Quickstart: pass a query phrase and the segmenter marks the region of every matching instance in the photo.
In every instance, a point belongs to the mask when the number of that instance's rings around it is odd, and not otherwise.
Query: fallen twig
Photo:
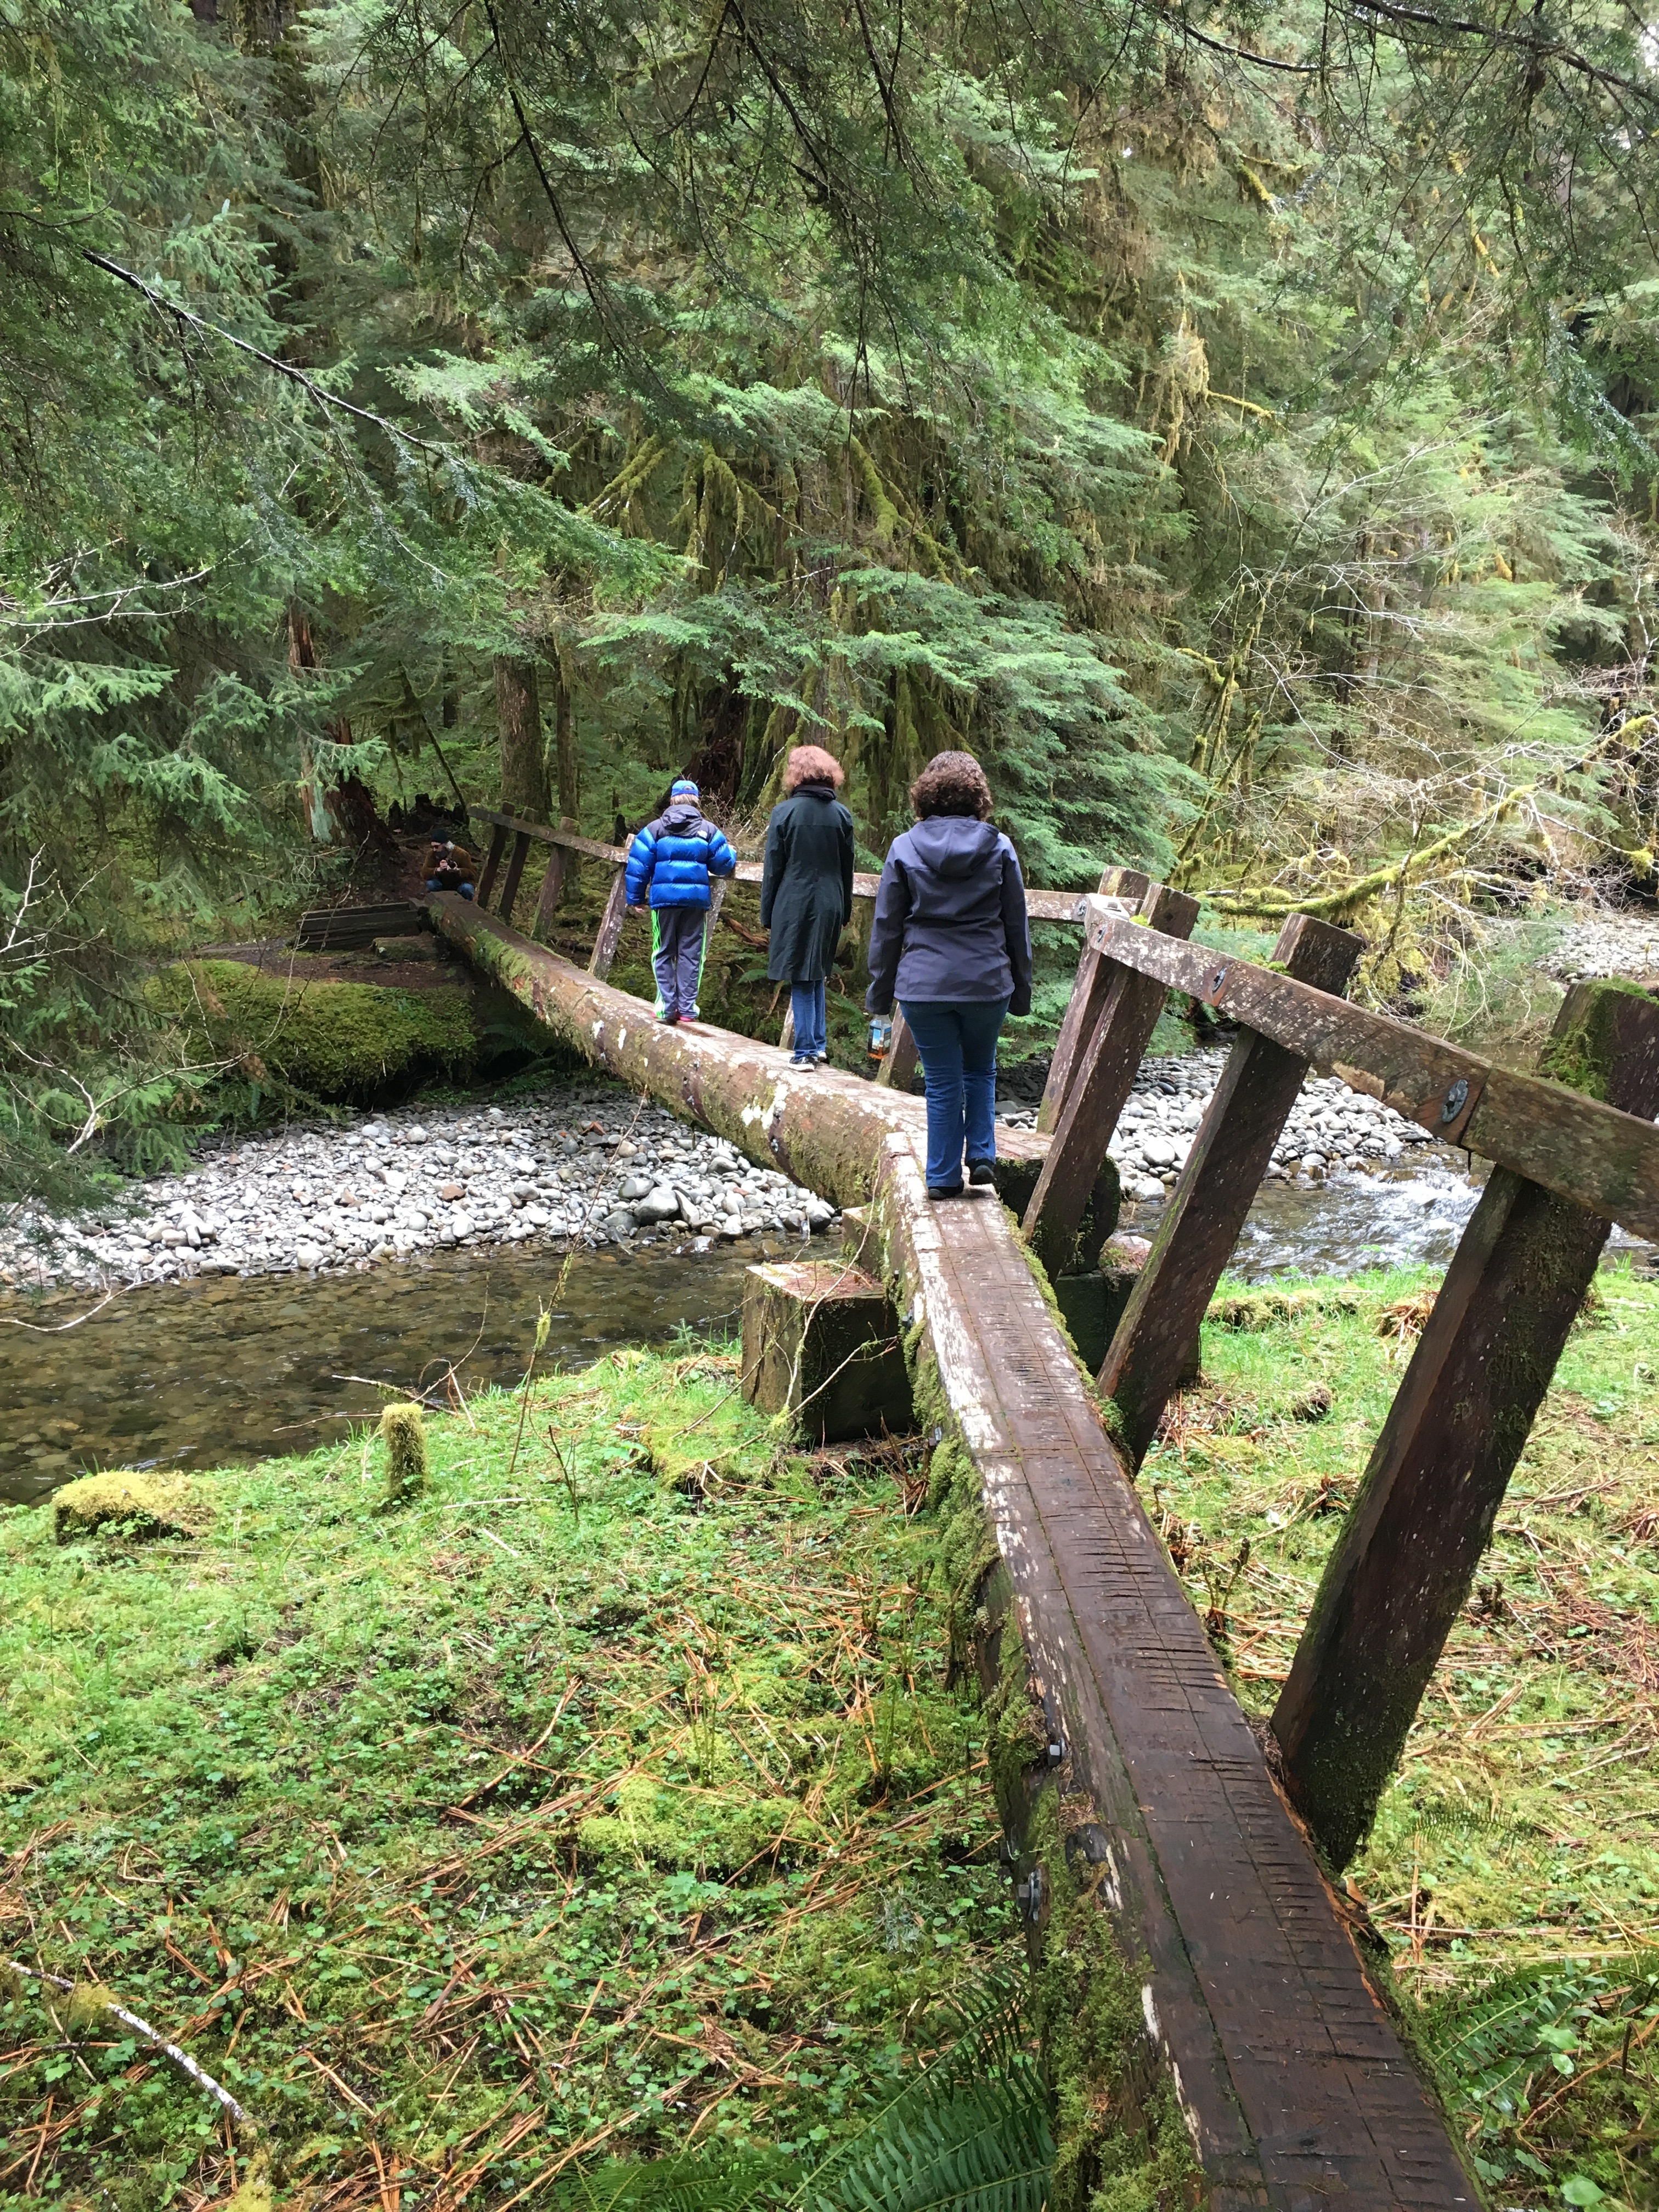
[[[215,2098],[238,2125],[252,2125],[250,2117],[228,2090],[210,2075],[191,2057],[136,2014],[112,1998],[100,1999],[103,2008],[170,2060]],[[10,1960],[6,1963],[17,1973],[72,1995],[77,1987],[75,1983]]]

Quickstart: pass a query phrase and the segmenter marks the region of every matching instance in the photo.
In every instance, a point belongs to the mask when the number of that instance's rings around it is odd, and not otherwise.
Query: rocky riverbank
[[[1428,1133],[1377,1102],[1352,1091],[1340,1079],[1310,1076],[1289,1118],[1267,1175],[1269,1180],[1320,1181],[1333,1171],[1396,1164],[1425,1146],[1425,1158],[1462,1158],[1434,1144]],[[1159,1202],[1179,1173],[1224,1064],[1224,1052],[1208,1050],[1144,1060],[1109,1147],[1127,1200],[1142,1203]],[[1035,1106],[1006,1115],[1011,1126],[1036,1126]]]
[[[726,1141],[693,1131],[659,1108],[605,1084],[562,1085],[508,1107],[410,1108],[339,1125],[307,1126],[206,1151],[191,1172],[156,1178],[134,1190],[135,1211],[72,1222],[20,1222],[0,1248],[0,1279],[19,1287],[160,1282],[194,1274],[257,1274],[365,1265],[435,1247],[543,1241],[593,1245],[668,1231],[706,1240],[772,1233],[807,1237],[830,1226],[836,1209],[778,1172],[757,1169]]]
[[[779,1172],[756,1168],[731,1146],[608,1084],[588,1079],[557,1085],[507,1107],[412,1106],[342,1125],[309,1125],[206,1149],[193,1170],[134,1187],[127,1210],[71,1221],[21,1218],[0,1236],[0,1284],[22,1289],[161,1282],[198,1274],[249,1275],[362,1266],[438,1247],[542,1241],[594,1245],[665,1232],[708,1241],[767,1234],[808,1237],[831,1226],[835,1209]],[[1180,1170],[1225,1058],[1217,1051],[1146,1061],[1110,1147],[1129,1200],[1158,1202]],[[1310,1079],[1288,1123],[1269,1177],[1303,1180],[1397,1160],[1430,1142],[1425,1133],[1336,1080]],[[1008,1098],[999,1108],[1009,1126],[1030,1126],[1036,1108]]]

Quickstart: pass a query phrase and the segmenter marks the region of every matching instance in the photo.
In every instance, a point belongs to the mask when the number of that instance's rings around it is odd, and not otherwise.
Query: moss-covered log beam
[[[808,1071],[793,1068],[787,1053],[710,1026],[659,1024],[649,1006],[566,961],[454,894],[436,894],[429,907],[435,926],[487,975],[528,1008],[541,1023],[599,1067],[726,1137],[760,1164],[781,1166],[798,1181],[840,1206],[864,1203],[872,1194],[882,1138],[891,1131],[920,1142],[925,1126],[925,1101],[826,1067]],[[1024,1200],[1048,1141],[1029,1133],[1000,1130],[1000,1169],[1012,1199]]]
[[[884,1273],[903,1325],[919,1422],[933,1443],[929,1489],[951,1596],[955,1656],[976,1667],[988,1693],[992,1777],[1017,1856],[1045,2051],[1056,2087],[1061,2148],[1048,2200],[1054,2212],[1082,2212],[1091,2202],[1297,2212],[1340,2196],[1348,2212],[1474,2207],[1479,2197],[1362,1962],[1344,1909],[1291,1818],[1111,1440],[1012,1218],[988,1197],[939,1206],[926,1199],[920,1103],[855,1079],[793,1073],[781,1053],[717,1030],[657,1025],[647,1009],[450,897],[434,908],[443,932],[588,1059],[845,1203],[872,1194],[875,1216],[863,1249]]]

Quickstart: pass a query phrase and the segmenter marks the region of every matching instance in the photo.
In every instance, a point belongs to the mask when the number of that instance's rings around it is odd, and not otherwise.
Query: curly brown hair
[[[934,756],[911,786],[908,798],[918,819],[938,816],[963,816],[988,819],[993,810],[992,793],[984,771],[972,754],[959,750],[949,750]]]
[[[829,782],[833,788],[839,788],[844,781],[844,771],[840,763],[825,749],[813,744],[793,748],[787,759],[782,779],[782,788],[786,797],[806,782]]]

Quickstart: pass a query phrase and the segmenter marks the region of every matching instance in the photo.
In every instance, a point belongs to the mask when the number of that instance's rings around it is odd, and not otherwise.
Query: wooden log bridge
[[[1073,1973],[1115,1975],[1134,1996],[1152,2060],[1079,2086],[1109,2130],[1179,2110],[1200,2175],[1194,2196],[1219,2212],[1474,2206],[1480,2199],[1389,2009],[1385,1954],[1328,1874],[1363,1833],[1452,1620],[1611,1219],[1653,1235],[1659,1205],[1659,1006],[1617,985],[1571,994],[1546,1060],[1553,1078],[1511,1076],[1341,999],[1357,940],[1299,916],[1285,926],[1273,970],[1225,960],[1183,941],[1191,911],[1162,888],[1115,872],[1097,896],[1063,895],[1085,936],[1078,985],[1037,1135],[1007,1133],[1000,1195],[1024,1212],[1024,1231],[989,1193],[931,1205],[921,1172],[925,1103],[704,1024],[659,1025],[647,1007],[453,894],[433,900],[435,927],[586,1059],[842,1204],[869,1206],[859,1255],[882,1275],[906,1335],[916,1408],[931,1433],[955,1539],[971,1523],[955,1607],[994,1718],[992,1764],[1035,1957],[1060,1948]],[[1280,1708],[1274,1776],[1136,1493],[1133,1476],[1310,1060],[1498,1163],[1396,1404],[1325,1578]],[[1167,987],[1234,1013],[1241,1034],[1092,1391],[1057,1322],[1036,1251],[1074,1260],[1116,1115]],[[1459,1424],[1443,1419],[1445,1390],[1468,1395],[1471,1375],[1486,1390]],[[1436,1541],[1435,1515],[1465,1475],[1448,1542]],[[1407,1686],[1373,1702],[1363,1692],[1393,1668]],[[1527,1286],[1541,1268],[1548,1292],[1528,1320]]]

